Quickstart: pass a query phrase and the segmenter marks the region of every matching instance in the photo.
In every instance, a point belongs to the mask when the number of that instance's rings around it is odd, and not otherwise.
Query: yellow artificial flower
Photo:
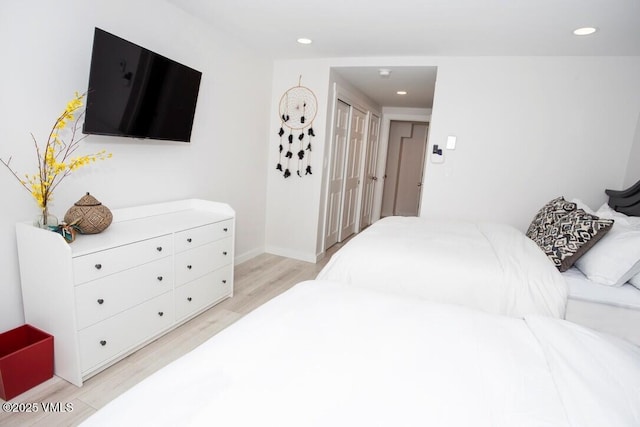
[[[68,102],[64,111],[57,119],[52,128],[44,148],[41,150],[34,138],[36,145],[36,153],[38,157],[38,174],[25,174],[26,181],[19,178],[17,172],[12,169],[10,165],[11,157],[6,161],[0,158],[0,162],[6,166],[18,181],[32,196],[45,213],[48,205],[52,198],[53,191],[65,177],[75,170],[98,160],[104,160],[112,157],[112,154],[102,150],[97,153],[71,158],[71,154],[78,148],[80,142],[86,135],[76,140],[76,133],[79,129],[78,120],[83,116],[84,112],[76,116],[75,112],[82,107],[85,94],[75,93],[74,98]],[[71,140],[67,143],[61,139],[58,132],[65,128],[69,122],[75,121],[71,134]]]

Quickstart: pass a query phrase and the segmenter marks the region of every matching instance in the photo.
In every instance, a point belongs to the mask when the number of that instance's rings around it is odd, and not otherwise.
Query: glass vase
[[[49,213],[48,209],[44,208],[40,214],[35,218],[34,222],[34,226],[45,229],[55,228],[60,224],[57,217]]]

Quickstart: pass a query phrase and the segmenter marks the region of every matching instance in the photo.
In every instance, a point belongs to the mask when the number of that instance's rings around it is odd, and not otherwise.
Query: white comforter
[[[506,426],[637,426],[640,422],[640,350],[628,344],[611,342],[594,333],[561,320],[538,316],[518,319],[328,282],[310,281],[298,285],[247,315],[190,353],[156,373],[116,399],[85,422],[84,426],[276,426],[280,427],[345,426]]]
[[[422,297],[431,301],[460,304],[493,313],[522,317],[528,313],[563,318],[567,299],[567,287],[562,276],[535,243],[513,227],[502,224],[428,220],[414,217],[388,217],[378,221],[351,240],[334,255],[317,277],[365,287]]]

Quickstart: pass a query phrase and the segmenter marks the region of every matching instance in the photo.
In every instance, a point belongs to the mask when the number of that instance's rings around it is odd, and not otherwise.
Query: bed
[[[590,280],[577,268],[572,268],[564,274],[569,290],[565,319],[592,329],[621,337],[640,347],[640,290],[631,284],[626,283],[619,287],[604,286]]]
[[[84,422],[84,426],[192,425],[251,426],[461,426],[636,426],[640,424],[640,349],[621,340],[599,334],[566,321],[533,314],[522,319],[485,313],[480,311],[326,281],[308,281],[299,284],[260,307],[181,358],[146,379],[115,399]]]
[[[619,336],[640,346],[640,181],[624,191],[606,190],[609,199],[606,205],[602,206],[595,214],[615,220],[612,230],[596,245],[580,259],[576,263],[578,268],[572,268],[564,274],[569,290],[569,294],[566,313],[567,320],[604,332]]]
[[[534,243],[517,229],[503,224],[430,220],[418,217],[386,217],[376,222],[348,242],[334,254],[316,278],[421,297],[438,302],[460,304],[493,313],[521,317],[527,314],[541,314],[559,318],[564,317],[567,294],[567,287],[560,273]]]
[[[566,201],[562,197],[552,200],[540,209],[525,234],[512,227],[501,224],[430,220],[413,217],[388,217],[380,220],[353,238],[334,254],[317,278],[421,297],[433,301],[459,304],[494,313],[518,317],[535,314],[564,318],[570,308],[570,318],[589,326],[609,332],[618,331],[617,327],[600,327],[597,321],[604,313],[595,309],[589,313],[589,304],[621,300],[618,295],[601,299],[602,289],[590,293],[575,282],[605,285],[611,289],[605,292],[616,294],[619,287],[623,287],[622,293],[634,295],[638,289],[625,284],[628,280],[640,289],[640,218],[633,217],[640,215],[640,182],[625,191],[606,190],[610,202],[595,212],[578,200]],[[620,320],[633,329],[640,318],[632,314]],[[618,306],[618,314],[640,308],[635,302]],[[637,331],[624,331],[620,335],[640,344]],[[584,279],[574,272],[567,274],[575,263],[588,275]],[[603,268],[607,270],[607,277],[596,277]],[[573,241],[565,238],[567,229],[571,230]]]

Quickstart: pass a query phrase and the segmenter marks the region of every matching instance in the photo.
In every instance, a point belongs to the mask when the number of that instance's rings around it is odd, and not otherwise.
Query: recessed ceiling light
[[[589,35],[594,33],[598,30],[596,28],[592,27],[581,27],[583,28],[579,28],[573,31],[573,34],[576,35],[580,36]]]
[[[380,69],[379,72],[380,77],[381,77],[385,78],[390,76],[391,71],[388,69]]]
[[[308,38],[298,38],[297,41],[298,43],[307,45],[312,43],[312,40]]]
[[[406,95],[407,93],[407,91],[404,91],[403,90],[395,92],[399,95]]]

